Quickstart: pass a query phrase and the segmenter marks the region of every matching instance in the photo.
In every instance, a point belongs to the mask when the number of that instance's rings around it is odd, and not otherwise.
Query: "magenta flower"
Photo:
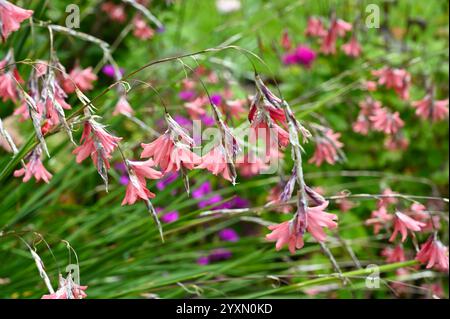
[[[179,98],[182,100],[186,101],[190,101],[194,99],[196,95],[195,91],[189,90],[184,90],[179,93]]]
[[[222,241],[234,242],[236,242],[239,240],[239,236],[234,229],[230,228],[227,228],[222,230],[218,233],[219,237]]]
[[[161,221],[165,223],[171,223],[177,221],[179,219],[179,215],[178,211],[170,211],[172,212],[165,213],[165,214],[161,216]]]
[[[204,266],[202,265],[208,265],[210,263],[209,258],[208,256],[202,256],[197,259],[197,264]]]
[[[102,69],[102,73],[109,77],[114,78],[115,78],[115,69],[113,65],[109,64],[107,65],[105,65]],[[123,68],[120,68],[120,71],[121,75],[124,75],[125,71]]]
[[[156,186],[160,191],[165,189],[168,185],[172,183],[177,179],[179,175],[178,172],[171,172],[166,174],[157,182]]]

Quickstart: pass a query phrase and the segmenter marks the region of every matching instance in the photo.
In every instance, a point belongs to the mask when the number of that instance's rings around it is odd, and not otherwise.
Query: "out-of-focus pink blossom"
[[[148,26],[144,19],[138,15],[136,15],[133,20],[133,24],[134,28],[133,35],[138,38],[142,40],[146,40],[150,39],[154,36],[155,32],[153,29]]]
[[[343,44],[341,48],[347,56],[354,57],[358,57],[361,53],[362,50],[360,45],[355,36],[352,36],[349,42],[345,44]]]
[[[386,258],[386,262],[391,263],[401,262],[406,261],[404,250],[402,246],[403,245],[398,245],[394,248],[388,247],[382,250],[381,255],[385,257]]]
[[[282,48],[287,51],[291,49],[292,47],[292,42],[290,38],[288,30],[284,30],[282,33],[281,42],[280,40]]]
[[[444,119],[448,117],[449,111],[448,104],[449,106],[449,99],[441,100],[433,100],[431,94],[427,94],[422,100],[412,102],[412,106],[416,109],[416,115],[424,119],[428,119],[434,121],[439,121]]]
[[[184,106],[187,110],[192,119],[198,119],[202,116],[206,114],[205,106],[208,105],[209,100],[206,96],[202,96],[194,99],[193,101],[184,103]]]
[[[238,100],[227,101],[226,103],[227,109],[231,115],[237,119],[239,119],[245,114],[246,110],[244,107],[247,103],[247,100],[245,99],[236,99]]]
[[[82,69],[78,66],[71,70],[67,77],[62,80],[62,87],[67,94],[75,92],[76,87],[83,92],[93,89],[93,82],[97,80],[97,76],[93,72],[92,66],[85,69]]]
[[[106,2],[101,5],[101,10],[107,14],[111,20],[116,22],[123,23],[126,21],[127,17],[124,6],[120,4],[117,5],[111,2]]]
[[[405,100],[409,99],[409,90],[411,83],[411,77],[410,73],[403,69],[400,69],[384,67],[384,68],[377,70],[372,71],[372,74],[378,78],[378,85],[384,85],[388,88],[392,88],[398,94],[401,99]]]
[[[378,234],[381,229],[381,228],[385,227],[387,223],[391,221],[393,217],[390,213],[389,215],[385,206],[381,206],[376,210],[372,211],[371,216],[365,223],[366,225],[373,226],[374,234]]]
[[[113,115],[117,115],[121,114],[126,115],[130,115],[134,114],[134,111],[131,106],[127,100],[126,96],[121,96],[118,101],[113,112]]]
[[[25,20],[29,18],[33,15],[33,11],[24,9],[13,4],[5,0],[0,0],[0,35],[3,42],[6,40],[11,33],[16,31],[20,28],[20,24]]]
[[[391,135],[387,136],[385,141],[384,144],[387,149],[393,151],[401,150],[405,150],[409,147],[409,142],[405,137],[400,134],[394,134],[396,135]]]
[[[434,267],[438,270],[448,272],[449,268],[449,264],[448,247],[445,247],[433,234],[421,247],[420,251],[416,254],[416,260],[424,264],[428,264],[426,266],[427,269]]]
[[[178,220],[179,219],[179,215],[178,211],[171,211],[166,213],[161,216],[161,221],[164,223],[172,223]]]
[[[423,223],[412,218],[400,212],[396,212],[395,214],[394,223],[394,230],[389,240],[390,241],[394,241],[399,232],[402,236],[401,241],[403,242],[405,241],[407,237],[408,231],[409,229],[412,233],[413,232],[421,231],[424,226],[425,228],[425,223]]]
[[[241,175],[245,177],[250,177],[255,176],[268,169],[269,165],[265,163],[263,159],[261,157],[257,157],[257,156],[250,152],[249,153],[244,155],[242,158],[237,160],[237,166]]]
[[[11,50],[4,59],[0,61],[0,96],[5,103],[8,100],[16,101],[18,97],[18,92],[17,83],[23,83],[23,79],[20,76],[17,70],[15,65],[8,67],[6,66],[14,61],[12,51]]]
[[[390,113],[389,109],[385,108],[380,108],[375,110],[373,115],[369,117],[372,122],[373,126],[375,130],[383,132],[388,135],[397,133],[399,129],[403,127],[404,123],[400,116],[398,112]]]
[[[339,161],[339,156],[338,151],[343,147],[343,143],[339,141],[341,134],[333,132],[331,129],[328,129],[323,136],[317,138],[317,142],[315,151],[312,158],[307,162],[312,163],[319,167],[324,161],[330,164],[334,164],[338,159]]]
[[[364,81],[363,84],[364,89],[370,92],[376,91],[377,89],[377,82],[373,81]]]
[[[320,18],[312,17],[311,16],[308,20],[307,27],[305,31],[305,35],[308,36],[313,36],[322,37],[326,35],[327,31],[326,31]]]

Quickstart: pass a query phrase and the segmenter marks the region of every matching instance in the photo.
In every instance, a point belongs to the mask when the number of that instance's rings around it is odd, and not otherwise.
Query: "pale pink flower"
[[[368,118],[364,115],[360,113],[358,116],[356,121],[352,124],[352,128],[355,133],[358,133],[363,135],[367,135],[371,126],[371,124]]]
[[[326,35],[327,33],[320,18],[312,17],[311,16],[308,20],[307,29],[306,27],[305,34],[307,36],[315,36],[322,37]]]
[[[345,53],[348,56],[354,57],[358,57],[361,53],[362,50],[360,45],[355,36],[352,36],[349,42],[345,44],[343,44],[341,48]]]
[[[150,39],[154,36],[155,32],[153,29],[148,26],[144,19],[137,15],[133,20],[133,24],[134,28],[133,35],[138,38],[142,40],[146,40]]]
[[[378,78],[378,84],[384,85],[388,88],[394,89],[401,99],[405,100],[409,99],[409,90],[411,83],[411,75],[407,71],[403,69],[398,69],[385,67],[378,70],[372,71],[372,74]]]
[[[345,21],[341,19],[337,19],[334,21],[334,25],[332,22],[332,28],[336,29],[335,30],[335,31],[339,37],[343,37],[347,34],[346,33],[352,30],[352,24]]]
[[[134,114],[134,111],[131,106],[127,100],[126,96],[121,96],[118,101],[113,112],[113,115],[123,114],[124,115],[130,115]]]
[[[424,264],[427,264],[426,268],[430,268],[434,267],[439,270],[448,272],[449,268],[449,264],[448,247],[445,247],[433,234],[421,247],[420,251],[416,254],[416,260]]]
[[[394,248],[388,247],[382,250],[381,255],[385,257],[386,257],[386,262],[391,263],[401,262],[406,261],[404,250],[402,246],[403,245],[398,245]]]
[[[403,242],[407,239],[408,229],[412,232],[422,231],[423,226],[424,228],[426,224],[416,220],[400,212],[396,212],[395,214],[394,223],[394,230],[389,240],[390,242],[394,241],[399,231],[402,236],[401,241]]]
[[[93,72],[93,68],[89,67],[85,69],[82,69],[78,66],[71,70],[67,77],[63,78],[61,85],[65,92],[69,94],[75,92],[76,88],[83,92],[93,89],[93,82],[97,80],[97,76]]]
[[[23,182],[27,182],[33,177],[38,181],[42,180],[48,184],[51,178],[52,178],[52,174],[49,173],[44,166],[41,160],[41,148],[37,147],[31,154],[28,163],[26,163],[24,168],[19,169],[14,172],[14,176],[17,177],[23,176]]]
[[[130,181],[127,185],[126,193],[125,197],[122,202],[122,205],[128,204],[130,205],[135,203],[138,198],[145,200],[155,197],[155,194],[149,191],[146,186],[146,179],[160,179],[163,175],[162,173],[152,168],[156,164],[150,159],[145,161],[131,161],[127,160],[127,165],[129,172],[129,177]]]
[[[60,274],[59,283],[59,289],[55,292],[51,294],[41,296],[41,299],[83,299],[87,297],[85,291],[89,286],[80,286],[74,282],[70,275],[66,280]]]
[[[227,180],[232,181],[229,164],[226,158],[225,148],[221,145],[213,147],[209,152],[202,156],[200,164],[195,168],[202,169],[206,169],[216,176],[220,174],[223,178]]]
[[[344,146],[339,140],[341,133],[336,133],[332,130],[328,129],[323,136],[317,138],[316,148],[312,158],[307,162],[312,163],[319,167],[325,160],[329,164],[333,164],[340,159],[338,151]]]
[[[341,212],[347,212],[353,208],[354,207],[354,203],[346,198],[341,198],[343,199],[336,200],[336,204],[338,205]]]
[[[111,2],[106,2],[101,5],[101,10],[107,14],[112,21],[117,21],[115,22],[123,23],[126,21],[127,17],[125,10],[125,7],[122,5],[117,5]]]
[[[14,61],[12,51],[7,54],[6,58],[0,61],[0,96],[5,103],[8,100],[16,101],[18,97],[18,92],[17,83],[23,83],[23,79],[20,76],[15,66],[15,65],[8,67],[4,69],[7,65]]]
[[[368,96],[363,100],[358,103],[358,106],[359,104],[361,114],[368,116],[373,115],[374,111],[380,109],[382,105],[380,101],[374,100],[372,97]]]
[[[373,81],[364,81],[363,84],[364,89],[370,92],[376,91],[377,89],[377,82]]]
[[[6,0],[0,0],[0,34],[2,41],[6,41],[6,40],[11,33],[17,31],[20,27],[21,22],[29,18],[33,15],[33,11],[24,9],[14,5]]]
[[[365,223],[366,225],[373,226],[374,234],[378,234],[382,227],[385,227],[386,224],[392,220],[393,217],[390,213],[389,215],[385,206],[381,206],[376,210],[372,211],[371,216],[371,218],[367,219]]]
[[[410,208],[410,216],[427,224],[423,227],[422,231],[431,231],[435,230],[440,229],[441,225],[440,224],[440,216],[436,215],[432,215],[428,212],[426,207],[423,205],[419,203],[413,203]]]
[[[448,115],[449,111],[448,107],[449,103],[449,99],[443,100],[433,100],[431,95],[427,94],[422,100],[412,102],[412,106],[416,109],[416,115],[424,119],[429,119],[433,121],[439,121],[445,119]]]
[[[398,200],[395,196],[396,195],[398,195],[398,193],[391,190],[391,188],[387,187],[389,188],[385,188],[382,193],[383,197],[380,197],[380,198],[377,203],[378,207],[386,207],[391,204],[395,204],[399,201]]]
[[[373,115],[369,117],[372,122],[373,126],[375,130],[383,132],[386,134],[395,134],[398,130],[404,126],[404,123],[400,116],[398,112],[391,113],[388,108],[380,108],[375,110]]]
[[[82,163],[89,155],[99,171],[103,169],[103,165],[106,169],[110,169],[109,159],[111,158],[111,154],[118,145],[118,143],[122,138],[113,136],[105,130],[103,126],[93,120],[85,121],[83,132],[80,141],[82,144],[76,148],[73,152],[76,156],[77,163]]]
[[[343,37],[346,33],[352,29],[352,25],[340,19],[333,18],[330,24],[330,28],[323,37],[322,42],[321,48],[321,52],[325,54],[336,54],[336,42],[338,37]]]
[[[171,172],[179,171],[182,166],[188,169],[193,169],[195,164],[200,163],[200,157],[191,151],[190,148],[193,142],[187,135],[182,128],[177,125],[174,120],[169,119],[169,128],[166,132],[151,143],[148,144],[142,143],[143,152],[141,154],[141,158],[153,158],[155,164],[161,168],[164,174]]]
[[[289,250],[291,254],[295,254],[296,249],[301,249],[304,244],[303,239],[303,235],[295,232],[294,229],[295,227],[292,225],[293,221],[291,220],[280,224],[268,226],[268,227],[272,232],[266,235],[266,239],[272,242],[276,242],[275,246],[277,251],[281,249],[284,245],[288,245]]]

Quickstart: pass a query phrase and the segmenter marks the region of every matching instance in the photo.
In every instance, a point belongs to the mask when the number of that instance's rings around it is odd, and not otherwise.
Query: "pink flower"
[[[404,137],[400,134],[397,134],[388,136],[387,137],[384,143],[385,147],[389,150],[393,151],[400,150],[405,150],[407,149],[409,145],[409,141]]]
[[[307,162],[312,163],[319,167],[325,160],[329,164],[334,164],[338,159],[339,161],[339,156],[338,152],[344,145],[338,140],[341,135],[340,133],[335,133],[329,128],[322,137],[317,137],[317,142],[315,151],[312,158]]]
[[[151,39],[154,35],[155,34],[154,30],[147,25],[147,24],[141,17],[137,15],[133,20],[133,24],[134,28],[133,35],[138,38],[142,40],[146,40]]]
[[[361,53],[361,47],[355,36],[352,36],[351,40],[347,43],[343,45],[342,44],[342,49],[345,53],[347,55],[353,57],[358,57]]]
[[[153,158],[155,164],[161,168],[164,174],[171,172],[179,171],[182,166],[188,169],[193,169],[195,164],[200,163],[200,157],[191,151],[190,148],[193,142],[190,138],[178,124],[170,118],[168,121],[169,125],[169,129],[154,141],[148,144],[142,143],[143,152],[141,154],[141,158]]]
[[[385,188],[382,193],[383,197],[380,197],[380,198],[377,203],[378,207],[386,207],[391,204],[395,204],[399,201],[398,200],[395,196],[396,195],[398,195],[398,193],[391,190],[391,188]]]
[[[364,81],[363,84],[363,86],[367,91],[372,92],[377,90],[377,82],[373,81]]]
[[[288,245],[289,250],[291,254],[295,254],[296,249],[300,249],[304,246],[303,238],[302,234],[295,234],[294,228],[292,224],[292,220],[279,224],[268,226],[268,227],[272,232],[266,235],[266,239],[272,242],[276,242],[275,247],[278,252],[284,245]]]
[[[111,158],[111,154],[118,145],[118,143],[121,139],[120,137],[116,137],[108,133],[101,124],[98,123],[93,120],[85,121],[83,132],[80,141],[83,144],[79,146],[72,152],[76,155],[77,164],[83,161],[90,155],[99,172],[104,168],[108,169],[110,168],[109,159]]]
[[[381,206],[377,209],[379,210],[372,211],[370,219],[366,220],[365,224],[368,225],[372,225],[374,228],[374,234],[378,234],[381,228],[385,226],[388,222],[392,220],[393,216],[392,215],[387,213],[387,211],[386,206]]]
[[[306,27],[305,34],[307,36],[315,36],[322,37],[326,35],[327,33],[320,18],[310,17],[308,20],[307,29]]]
[[[267,205],[277,204],[281,204],[283,200],[280,200],[281,194],[282,196],[283,188],[279,185],[274,186],[276,187],[271,188],[271,189],[267,197],[267,201],[268,201]],[[276,211],[283,213],[288,213],[292,210],[292,206],[290,205],[282,205],[280,206],[275,208]]]
[[[92,66],[85,69],[81,69],[80,67],[76,67],[71,70],[67,77],[64,78],[62,82],[62,87],[67,94],[75,92],[76,88],[83,92],[93,89],[93,82],[97,80],[97,76],[93,72]]]
[[[232,181],[231,173],[230,172],[230,168],[227,161],[224,147],[222,145],[218,145],[213,148],[209,152],[202,156],[200,165],[195,168],[202,169],[206,169],[216,176],[220,174],[224,178],[227,180]]]
[[[7,55],[6,58],[0,61],[0,96],[5,103],[8,100],[13,100],[11,101],[16,102],[18,96],[17,83],[24,83],[18,72],[15,65],[7,67],[8,68],[4,69],[7,65],[14,62],[13,54],[11,50]]]
[[[134,114],[134,111],[131,106],[127,100],[126,96],[121,96],[115,107],[115,109],[113,113],[113,115],[123,114],[124,115],[130,115]]]
[[[406,259],[402,245],[398,245],[394,248],[386,247],[381,253],[382,256],[386,257],[386,261],[389,263],[393,263],[406,261]]]
[[[65,280],[60,274],[59,283],[59,289],[55,292],[51,294],[41,296],[41,299],[83,299],[87,297],[85,291],[89,286],[81,286],[75,283],[70,276]]]
[[[138,198],[145,200],[155,197],[155,194],[149,191],[146,186],[146,179],[159,179],[162,177],[162,173],[152,168],[155,163],[150,159],[146,161],[131,161],[127,160],[127,166],[129,170],[129,177],[130,181],[127,185],[126,193],[125,197],[122,202],[122,206],[126,204],[130,205],[135,203]]]
[[[116,5],[110,2],[106,2],[101,5],[101,10],[107,14],[112,21],[117,21],[115,22],[123,23],[126,21],[127,17],[124,6],[122,5]]]
[[[391,236],[389,240],[390,242],[394,241],[396,237],[399,232],[401,233],[402,237],[401,241],[403,242],[406,240],[407,236],[407,232],[408,230],[413,231],[421,231],[424,226],[425,228],[425,223],[420,222],[400,212],[396,212],[395,214],[394,225],[394,231]]]
[[[326,34],[323,37],[321,49],[321,52],[325,54],[336,54],[336,41],[338,37],[343,37],[346,33],[352,29],[352,24],[348,23],[343,20],[333,18],[331,22],[330,27]]]
[[[198,97],[192,101],[184,103],[184,106],[187,110],[192,119],[198,119],[206,114],[206,110],[203,108],[208,104],[209,100],[206,96],[201,96],[203,97]]]
[[[445,247],[440,241],[436,239],[433,234],[427,241],[427,242],[422,245],[420,250],[416,256],[416,260],[424,264],[427,264],[426,268],[430,268],[434,267],[439,270],[448,272],[449,268],[449,264],[448,247]]]
[[[383,132],[388,135],[395,134],[398,130],[404,126],[404,122],[400,117],[398,112],[391,113],[387,108],[381,108],[375,110],[373,115],[369,117],[372,122],[373,126],[375,130]]]
[[[424,119],[429,119],[433,121],[439,121],[445,119],[448,115],[449,111],[448,107],[449,103],[449,99],[443,100],[437,100],[433,101],[431,95],[427,94],[422,100],[412,102],[412,106],[416,109],[416,115]]]
[[[352,128],[355,133],[358,133],[363,135],[367,135],[369,131],[370,127],[370,123],[371,124],[367,117],[361,114],[359,114],[357,120],[352,124]]]
[[[287,30],[284,30],[282,34],[281,41],[281,45],[285,51],[290,50],[292,47],[292,43],[289,34]]]
[[[40,158],[41,156],[41,148],[37,147],[31,154],[30,158],[28,162],[24,168],[19,169],[14,172],[14,176],[17,177],[23,176],[23,182],[27,182],[33,177],[38,181],[43,180],[48,184],[52,176],[45,168]]]
[[[384,85],[388,88],[394,89],[401,99],[405,100],[409,99],[409,89],[411,82],[411,75],[406,70],[402,69],[393,69],[386,67],[378,70],[372,71],[372,74],[378,78],[378,84]]]
[[[242,116],[246,111],[245,107],[243,106],[247,104],[247,100],[245,99],[239,99],[237,100],[228,101],[226,102],[227,110],[228,108],[230,114],[237,119],[240,119]]]
[[[245,154],[241,160],[240,158],[237,162],[240,174],[245,177],[248,177],[255,176],[268,169],[270,167],[264,161],[264,160],[259,157],[257,157],[252,153],[248,153],[250,154]]]
[[[14,5],[9,2],[5,0],[0,0],[0,34],[2,41],[6,41],[6,40],[11,33],[17,31],[20,27],[21,22],[29,18],[33,15],[33,11],[24,9]]]
[[[321,242],[325,241],[326,237],[326,233],[324,232],[324,228],[333,229],[337,227],[336,219],[337,221],[337,215],[328,213],[323,210],[327,208],[329,201],[325,201],[324,203],[318,206],[312,207],[308,207],[307,212],[307,231],[311,233],[311,234],[317,241]]]
[[[332,23],[332,28],[334,28],[336,32],[339,37],[344,37],[346,33],[352,30],[352,24],[345,21],[341,19],[336,19],[334,23],[333,25]]]

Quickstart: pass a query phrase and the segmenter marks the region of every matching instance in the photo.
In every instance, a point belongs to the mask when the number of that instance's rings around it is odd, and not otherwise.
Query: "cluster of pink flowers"
[[[404,69],[392,68],[388,67],[384,67],[381,69],[372,71],[372,75],[378,78],[377,85],[383,85],[389,89],[393,89],[402,100],[409,100],[409,91],[411,83],[411,76],[409,72]]]
[[[53,293],[41,296],[41,299],[83,299],[87,297],[86,290],[89,287],[79,285],[75,283],[70,274],[67,278],[63,278],[60,274],[59,279],[59,287],[57,291]]]
[[[11,33],[16,31],[20,28],[20,24],[25,20],[29,18],[33,15],[33,11],[24,9],[14,5],[6,0],[0,0],[0,37],[3,43],[8,38]]]
[[[413,100],[412,105],[416,110],[416,115],[424,119],[434,121],[434,122],[443,120],[448,117],[449,111],[449,99],[441,100],[433,100],[433,93],[427,93],[422,100],[414,101]]]
[[[340,150],[344,145],[339,140],[341,134],[337,133],[330,129],[326,129],[321,136],[315,137],[316,143],[316,148],[314,153],[312,157],[310,158],[309,163],[313,163],[317,166],[320,166],[323,162],[327,162],[329,164],[333,164],[343,158],[343,156]]]
[[[396,240],[398,234],[401,234],[401,243],[405,242],[408,236],[416,237],[416,233],[422,233],[431,232],[433,233],[417,254],[416,259],[422,263],[427,264],[427,268],[436,267],[436,269],[443,271],[448,271],[448,248],[443,245],[437,238],[437,229],[439,229],[439,219],[427,212],[425,206],[416,202],[408,209],[401,212],[397,210],[396,205],[399,201],[394,196],[397,194],[388,189],[384,189],[383,196],[378,202],[378,208],[372,212],[371,217],[366,221],[366,225],[374,226],[374,233],[378,234],[382,228],[392,232],[389,241],[392,242]],[[387,248],[381,252],[388,262],[401,262],[406,260],[403,245],[399,244],[394,248]],[[392,210],[396,212],[393,214],[388,212]]]

